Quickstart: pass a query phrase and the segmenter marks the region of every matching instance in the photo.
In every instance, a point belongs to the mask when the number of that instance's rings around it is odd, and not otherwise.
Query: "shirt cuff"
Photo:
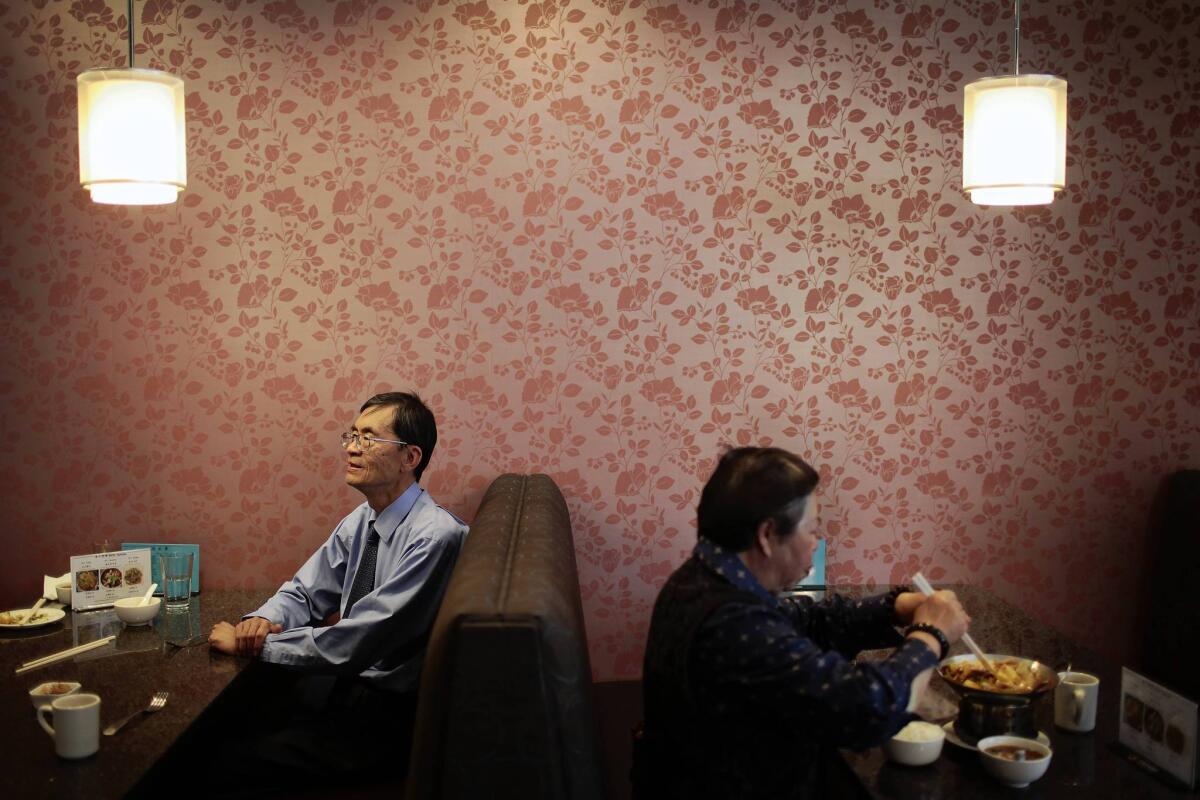
[[[893,653],[889,660],[892,665],[903,673],[911,680],[925,670],[935,668],[939,663],[937,655],[922,640],[909,638]]]
[[[298,664],[302,659],[297,657],[297,654],[291,651],[291,649],[272,642],[269,637],[264,642],[259,655],[260,660],[270,663],[286,665],[286,664]]]

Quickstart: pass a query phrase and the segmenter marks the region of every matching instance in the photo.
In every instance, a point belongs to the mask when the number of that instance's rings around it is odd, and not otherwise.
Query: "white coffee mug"
[[[1098,703],[1099,679],[1095,676],[1087,673],[1070,671],[1059,673],[1059,684],[1055,693],[1055,722],[1058,727],[1075,732],[1088,732],[1094,730]]]
[[[73,759],[85,758],[97,752],[99,748],[101,698],[94,694],[75,694],[55,699],[51,704],[38,708],[38,720],[43,729],[55,740],[56,753],[62,758]],[[52,714],[54,726],[48,724],[45,717],[47,713]]]

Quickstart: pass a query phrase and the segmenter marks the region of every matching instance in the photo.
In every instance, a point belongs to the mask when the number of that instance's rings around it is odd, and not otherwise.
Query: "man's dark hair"
[[[436,423],[432,412],[415,393],[401,392],[388,392],[374,395],[364,403],[360,409],[360,414],[369,408],[383,406],[394,408],[392,427],[394,435],[400,440],[420,447],[422,455],[421,460],[414,472],[415,479],[419,481],[432,455],[437,439]]]
[[[752,547],[759,524],[768,519],[773,520],[778,536],[790,536],[803,516],[807,499],[820,481],[815,470],[798,456],[778,448],[743,447],[729,450],[722,455],[712,475],[703,488],[697,510],[699,535],[729,550],[739,553]]]

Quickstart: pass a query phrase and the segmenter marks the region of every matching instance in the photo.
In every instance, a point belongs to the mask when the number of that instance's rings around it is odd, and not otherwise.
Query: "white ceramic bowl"
[[[984,769],[999,782],[1012,787],[1021,788],[1042,777],[1048,768],[1052,755],[1052,749],[1037,741],[1020,737],[1003,735],[987,737],[978,741],[977,746]],[[1036,753],[1040,753],[1042,757],[1022,761],[1005,759],[988,751],[999,746],[1018,747]]]
[[[71,585],[61,586],[56,588],[57,600],[59,603],[65,606],[70,606],[71,602]]]
[[[162,598],[151,597],[145,606],[140,605],[141,601],[140,597],[126,598],[115,601],[114,605],[119,619],[129,625],[144,625],[149,623],[158,613]]]
[[[29,691],[29,696],[34,707],[39,708],[43,706],[47,706],[56,699],[78,692],[81,687],[81,683],[64,681],[49,681],[38,685]],[[61,691],[51,691],[54,689],[64,689]]]
[[[940,726],[921,721],[915,721],[910,723],[893,737],[882,744],[885,755],[894,762],[910,766],[921,766],[933,763],[940,755],[945,739],[945,733]]]

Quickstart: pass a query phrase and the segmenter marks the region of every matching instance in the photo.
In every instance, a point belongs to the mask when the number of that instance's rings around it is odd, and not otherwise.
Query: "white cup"
[[[97,752],[99,748],[100,714],[101,698],[94,694],[75,694],[56,699],[51,704],[38,708],[38,723],[55,741],[56,752],[61,758],[74,759],[84,758]],[[48,712],[53,715],[54,726],[48,725],[45,716]]]
[[[1055,722],[1057,726],[1066,730],[1081,732],[1088,732],[1094,730],[1098,703],[1099,679],[1095,676],[1085,672],[1059,672],[1059,684],[1055,692]]]

